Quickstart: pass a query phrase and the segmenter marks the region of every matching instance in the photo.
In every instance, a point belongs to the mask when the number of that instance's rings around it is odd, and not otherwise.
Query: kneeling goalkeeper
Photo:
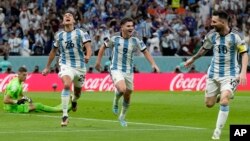
[[[27,70],[25,67],[21,67],[18,69],[18,73],[17,77],[13,78],[7,85],[4,95],[3,104],[4,102],[4,110],[8,112],[19,113],[27,113],[33,111],[55,112],[62,112],[62,108],[60,107],[53,107],[41,104],[42,103],[33,103],[31,99],[27,97],[23,94],[23,82],[25,82],[27,75]]]

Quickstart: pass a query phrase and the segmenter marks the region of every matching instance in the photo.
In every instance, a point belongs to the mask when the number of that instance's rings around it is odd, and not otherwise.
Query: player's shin
[[[61,108],[57,107],[53,107],[41,104],[42,103],[33,103],[36,108],[36,111],[53,112],[61,112],[62,111]]]
[[[113,105],[119,106],[118,105],[119,100],[123,94],[117,90],[115,90],[114,100]]]
[[[63,116],[68,116],[68,110],[70,95],[70,90],[64,89],[63,90],[61,94],[61,100],[62,104]]]
[[[228,117],[229,111],[229,106],[227,105],[220,105],[220,109],[218,115],[217,121],[216,124],[216,128],[218,129],[222,129],[224,126]]]

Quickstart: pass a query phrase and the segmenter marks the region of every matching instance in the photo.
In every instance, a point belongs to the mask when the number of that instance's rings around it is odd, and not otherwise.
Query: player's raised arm
[[[100,47],[98,54],[95,66],[95,68],[97,71],[101,71],[101,60],[104,53],[105,49],[106,48],[104,44]]]

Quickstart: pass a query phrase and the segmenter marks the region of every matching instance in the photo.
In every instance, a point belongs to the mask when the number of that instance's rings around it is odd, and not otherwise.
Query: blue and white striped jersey
[[[80,69],[82,68],[86,68],[84,60],[84,53],[83,49],[84,47],[84,43],[91,41],[90,37],[88,33],[83,31],[80,29],[75,29],[74,31],[68,32],[62,31],[57,33],[55,37],[54,46],[54,47],[58,47],[60,51],[60,56],[59,63],[60,65],[63,64],[71,67]]]
[[[144,51],[146,48],[146,46],[142,40],[136,35],[131,36],[130,38],[126,39],[122,37],[120,32],[118,32],[111,36],[110,39],[108,39],[104,42],[105,46],[111,49],[112,51],[112,58],[110,68],[110,70],[118,70],[125,73],[132,73],[133,71],[133,64],[134,66],[133,59],[133,55],[137,50]]]
[[[220,35],[219,33],[214,30],[211,30],[205,37],[204,41],[203,48],[208,49],[213,49],[213,57],[207,73],[209,78],[216,78],[230,76],[238,76],[240,72],[240,69],[238,61],[238,57],[239,53],[247,52],[247,47],[244,40],[241,37],[239,33],[236,29],[233,28],[230,33],[224,36]]]

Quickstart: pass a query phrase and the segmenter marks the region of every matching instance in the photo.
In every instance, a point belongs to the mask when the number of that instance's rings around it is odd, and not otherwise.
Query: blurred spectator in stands
[[[12,66],[8,66],[5,72],[7,74],[13,74],[16,73],[12,70]]]
[[[173,32],[172,34],[172,30],[168,29],[167,29],[163,31],[162,36],[160,40],[160,43],[162,51],[162,55],[165,56],[173,56],[176,52],[178,45],[179,47],[178,43],[178,39],[175,38],[177,38],[174,34]]]
[[[101,73],[109,73],[109,66],[107,65],[105,65],[103,71],[102,69]]]
[[[29,17],[29,12],[27,8],[25,7],[24,6],[20,13],[19,18],[20,25],[23,31],[29,31],[30,27],[30,23],[29,19],[28,15]]]
[[[193,66],[191,66],[189,73],[198,73],[198,70],[197,72],[196,68],[194,64]]]
[[[34,68],[33,72],[31,73],[40,73],[39,66],[37,64]]]
[[[21,45],[20,52],[21,56],[30,56],[31,52],[32,51],[28,48],[30,47],[29,44],[29,40],[27,34],[29,33],[25,33],[22,40]]]
[[[99,49],[103,42],[102,43],[101,38],[99,34],[95,35],[95,36],[92,41],[92,45],[93,49],[94,50],[93,55],[96,56],[98,55]]]
[[[153,50],[154,52],[154,47],[155,47],[159,48],[157,49],[160,50],[159,44],[160,44],[159,36],[157,32],[153,33],[153,34],[152,38],[151,38],[147,40],[147,44],[149,44],[148,49],[150,54],[152,54]]]
[[[158,47],[155,46],[152,53],[150,54],[153,56],[162,56],[161,52]]]
[[[44,53],[45,40],[45,36],[43,30],[39,29],[36,31],[35,38],[35,42],[32,46],[32,51],[34,55],[43,55]]]
[[[0,26],[3,22],[4,24],[5,18],[5,14],[3,13],[3,9],[4,8],[0,7]]]
[[[174,73],[181,73],[179,66],[176,66],[173,72]]]
[[[90,66],[87,71],[87,73],[93,73],[93,68],[94,67]]]
[[[9,61],[8,60],[8,56],[6,53],[3,57],[3,59],[0,63],[0,68],[3,70],[0,72],[4,72],[8,69],[7,68],[12,66],[11,62]]]
[[[22,42],[20,38],[16,36],[15,32],[11,31],[10,33],[10,37],[8,41],[8,46],[9,44],[10,50],[9,55],[16,55],[14,56],[19,55],[20,55],[20,50],[21,42]]]
[[[188,10],[190,9],[186,10],[186,14],[184,19],[184,23],[187,28],[187,29],[189,32],[191,37],[195,35],[195,31],[197,28],[197,22],[195,18],[194,19],[194,14],[190,13],[192,12]]]

